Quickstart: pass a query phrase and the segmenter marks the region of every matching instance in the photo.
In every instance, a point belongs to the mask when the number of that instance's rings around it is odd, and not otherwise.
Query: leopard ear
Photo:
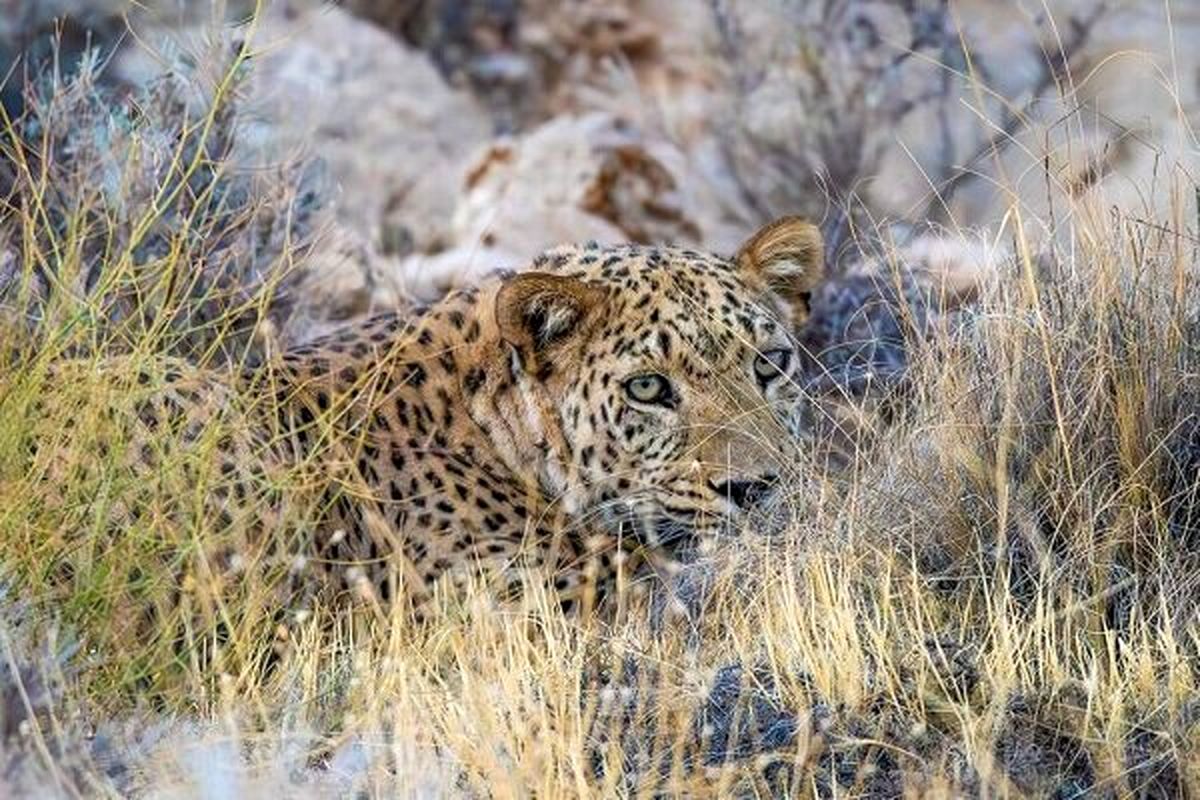
[[[793,307],[799,321],[807,314],[809,297],[812,291],[824,278],[824,246],[822,237],[817,227],[802,217],[788,216],[777,220],[761,228],[743,244],[735,258],[738,269],[755,276]]]
[[[495,299],[495,315],[502,339],[513,345],[523,354],[537,355],[570,337],[580,326],[589,313],[603,302],[604,290],[575,278],[540,272],[524,272],[507,279],[502,285]]]

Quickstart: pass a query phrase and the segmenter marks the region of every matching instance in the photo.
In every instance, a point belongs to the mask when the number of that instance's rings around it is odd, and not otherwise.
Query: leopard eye
[[[630,377],[624,384],[625,390],[630,398],[640,403],[646,404],[673,405],[674,396],[669,381],[661,375],[651,373]]]
[[[791,351],[787,349],[776,349],[763,352],[757,355],[754,362],[754,371],[757,377],[764,382],[768,382],[786,374],[791,360]]]

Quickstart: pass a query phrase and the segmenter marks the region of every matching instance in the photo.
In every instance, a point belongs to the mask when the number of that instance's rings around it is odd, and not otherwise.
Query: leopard
[[[674,246],[580,244],[552,248],[519,271],[500,271],[421,310],[385,312],[277,353],[228,375],[181,370],[136,409],[142,439],[182,419],[196,435],[239,392],[270,395],[246,436],[215,443],[215,468],[230,479],[210,499],[228,524],[253,480],[246,461],[293,464],[318,450],[338,477],[308,542],[308,559],[341,593],[366,588],[375,599],[401,603],[420,621],[441,589],[480,579],[507,595],[533,575],[541,576],[566,611],[591,607],[622,585],[623,575],[665,567],[684,544],[716,539],[779,502],[801,448],[793,411],[799,402],[801,361],[795,336],[824,272],[824,248],[819,228],[801,217],[784,217],[759,229],[730,257]],[[144,446],[131,448],[134,471],[154,472],[154,455]]]

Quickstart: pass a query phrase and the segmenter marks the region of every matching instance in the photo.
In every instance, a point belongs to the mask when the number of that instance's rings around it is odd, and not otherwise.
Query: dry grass
[[[209,365],[241,361],[295,254],[287,235],[250,282],[208,281],[202,264],[263,265],[244,237],[270,208],[250,196],[242,206],[213,199],[226,178],[213,143],[225,106],[219,81],[202,114],[183,117],[189,136],[162,139],[131,122],[125,152],[144,152],[168,140],[162,161],[116,163],[115,195],[89,190],[75,150],[8,122],[3,151],[7,198],[0,212],[0,269],[10,266],[0,338],[0,534],[11,602],[0,623],[5,754],[0,787],[65,796],[192,793],[547,796],[782,794],[790,796],[1176,796],[1200,793],[1200,505],[1200,290],[1191,194],[1182,194],[1175,215],[1146,223],[1081,207],[1057,209],[1067,236],[1051,247],[1032,240],[1015,208],[1001,234],[1016,254],[963,328],[917,358],[909,383],[910,407],[846,473],[797,480],[789,530],[766,537],[749,530],[685,573],[680,583],[710,582],[697,614],[662,614],[649,602],[629,602],[614,617],[565,618],[539,585],[529,586],[519,606],[499,608],[481,591],[445,606],[436,625],[415,629],[381,606],[295,608],[282,599],[316,513],[321,457],[288,471],[263,466],[263,486],[232,519],[215,519],[204,500],[222,482],[207,456],[226,436],[239,436],[263,399],[231,396],[196,439],[168,427],[153,444],[161,467],[153,482],[129,469],[131,419],[168,370],[191,370],[168,356],[182,352]],[[212,560],[240,557],[239,580],[219,580]],[[69,631],[78,647],[64,654],[56,630]]]

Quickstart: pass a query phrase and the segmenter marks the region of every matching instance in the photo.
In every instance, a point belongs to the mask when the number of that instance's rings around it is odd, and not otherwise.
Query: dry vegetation
[[[499,607],[483,592],[446,602],[436,624],[417,629],[368,598],[351,608],[289,598],[317,511],[313,500],[332,479],[319,454],[290,471],[264,469],[261,489],[233,519],[213,519],[203,499],[222,484],[205,454],[268,402],[256,396],[224,396],[198,439],[168,428],[154,444],[161,471],[149,484],[128,470],[130,416],[167,371],[227,370],[254,359],[300,316],[321,219],[309,171],[299,168],[247,175],[229,163],[249,47],[239,45],[213,44],[221,68],[189,69],[117,104],[89,70],[31,81],[21,116],[4,120],[0,149],[0,539],[0,794],[51,796],[661,796],[936,796],[1175,797],[1200,795],[1200,276],[1196,185],[1164,167],[1168,202],[1152,209],[1118,211],[1044,173],[1050,204],[1036,220],[1016,201],[993,224],[992,241],[1011,253],[961,324],[922,331],[883,400],[846,386],[818,400],[854,408],[860,451],[839,471],[798,463],[784,531],[743,533],[700,558],[655,595],[589,618],[565,617],[540,585],[529,585],[518,607]],[[238,581],[221,580],[212,560],[238,558]],[[873,242],[885,264],[896,251],[882,234]],[[836,229],[859,230],[864,222],[849,213]],[[780,202],[774,185],[759,194],[765,204]],[[872,165],[854,161],[851,183]]]

